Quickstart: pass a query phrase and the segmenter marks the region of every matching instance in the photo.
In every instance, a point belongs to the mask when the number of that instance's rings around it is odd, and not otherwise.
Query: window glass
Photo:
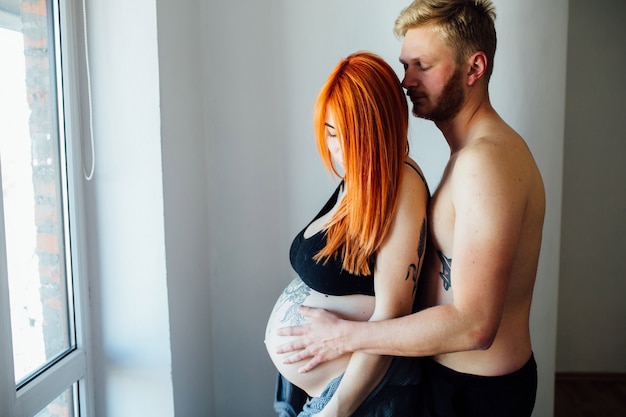
[[[44,0],[15,1],[20,13],[15,15],[16,27],[0,27],[0,53],[2,57],[0,68],[0,163],[7,258],[15,379],[18,386],[75,347],[70,271],[67,240],[65,166],[57,92],[61,90],[57,83],[57,62],[54,56],[55,32],[49,17],[50,4]]]
[[[37,417],[74,417],[78,415],[75,410],[77,406],[75,399],[77,396],[75,395],[76,387],[74,386],[63,393],[42,410],[34,416]]]

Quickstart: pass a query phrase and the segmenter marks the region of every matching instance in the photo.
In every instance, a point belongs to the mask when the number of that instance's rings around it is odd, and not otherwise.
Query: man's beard
[[[463,88],[463,77],[461,69],[457,69],[446,83],[437,102],[432,109],[427,109],[420,111],[415,103],[412,111],[415,116],[437,122],[447,121],[455,117],[460,110],[465,100],[465,92]]]

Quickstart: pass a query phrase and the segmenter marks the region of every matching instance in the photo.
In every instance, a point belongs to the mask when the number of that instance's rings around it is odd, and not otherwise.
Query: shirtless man
[[[501,119],[490,103],[488,88],[496,48],[495,13],[489,0],[416,0],[399,15],[395,27],[396,34],[404,38],[400,58],[405,70],[403,85],[412,103],[414,116],[434,121],[443,134],[450,148],[450,157],[439,185],[432,197],[429,209],[429,246],[419,284],[420,307],[414,314],[391,320],[363,322],[342,320],[325,310],[302,308],[300,313],[313,319],[308,325],[281,329],[280,334],[301,337],[278,348],[281,353],[294,352],[287,362],[293,363],[310,358],[300,372],[307,372],[322,363],[345,353],[358,351],[384,355],[424,357],[423,409],[415,414],[426,416],[530,416],[534,407],[537,383],[537,372],[530,339],[529,317],[540,248],[545,208],[545,198],[542,178],[525,141]]]

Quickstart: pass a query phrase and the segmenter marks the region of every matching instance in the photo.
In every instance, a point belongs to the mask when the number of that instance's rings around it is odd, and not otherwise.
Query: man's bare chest
[[[448,188],[443,183],[437,190],[430,201],[428,217],[428,249],[426,259],[421,277],[422,295],[424,304],[429,306],[452,303],[452,298],[454,281],[452,273],[455,212]]]
[[[455,212],[449,187],[445,183],[440,185],[431,199],[428,212],[428,233],[430,245],[448,257],[452,257],[453,253]]]

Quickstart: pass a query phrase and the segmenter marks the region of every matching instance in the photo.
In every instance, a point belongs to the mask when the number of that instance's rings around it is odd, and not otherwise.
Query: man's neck
[[[459,112],[454,118],[448,120],[434,122],[444,136],[450,148],[452,154],[456,153],[464,147],[467,143],[473,139],[472,132],[477,125],[487,117],[493,116],[495,112],[490,103],[488,96],[483,96],[481,100],[474,100],[468,99]]]

